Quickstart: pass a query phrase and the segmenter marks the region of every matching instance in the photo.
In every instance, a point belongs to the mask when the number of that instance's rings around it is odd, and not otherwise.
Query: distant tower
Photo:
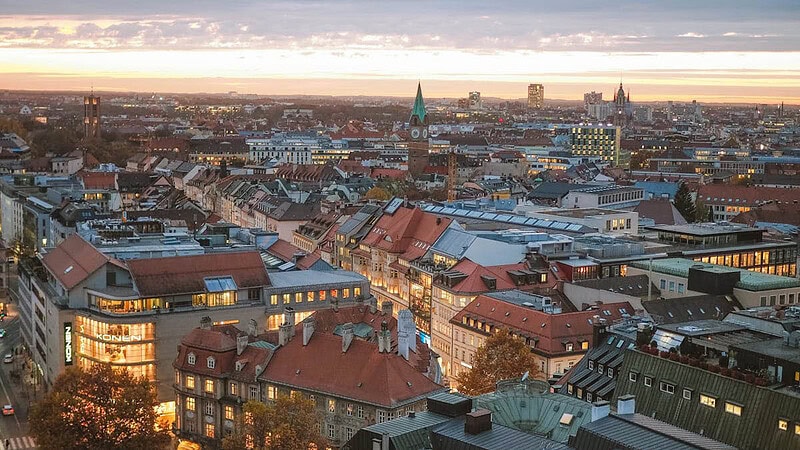
[[[544,88],[542,84],[530,84],[528,87],[528,109],[542,109],[544,102]]]
[[[630,122],[632,118],[632,109],[630,101],[630,93],[626,95],[621,82],[619,88],[614,97],[614,125],[621,127],[627,126]]]
[[[92,139],[100,137],[100,96],[95,96],[93,94],[89,96],[84,96],[84,135],[85,139]]]
[[[418,84],[417,92],[409,121],[409,128],[411,140],[408,147],[408,169],[412,176],[416,177],[424,173],[425,168],[429,162],[428,123],[428,116],[425,107],[421,89],[421,84]]]
[[[457,155],[455,149],[451,149],[448,155],[447,162],[448,173],[447,188],[447,196],[448,202],[454,202],[457,198],[456,184],[457,174],[457,168],[458,162]]]

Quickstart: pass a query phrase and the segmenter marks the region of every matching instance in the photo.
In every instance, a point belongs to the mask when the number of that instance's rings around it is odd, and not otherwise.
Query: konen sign
[[[100,334],[99,333],[95,335],[97,339],[108,342],[138,342],[143,340],[143,337],[140,335],[122,335]]]
[[[64,363],[66,366],[74,364],[73,363],[72,334],[72,322],[64,322]]]

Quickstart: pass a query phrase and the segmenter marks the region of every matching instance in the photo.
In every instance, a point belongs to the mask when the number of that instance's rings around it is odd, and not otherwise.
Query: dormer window
[[[190,365],[194,365],[196,362],[196,355],[193,353],[189,353],[187,356],[187,363]]]
[[[210,356],[207,359],[207,368],[212,369],[216,368],[215,367],[215,358]]]

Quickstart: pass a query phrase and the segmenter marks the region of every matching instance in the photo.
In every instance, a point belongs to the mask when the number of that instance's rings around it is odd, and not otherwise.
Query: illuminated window
[[[338,290],[334,289],[333,288],[330,292],[331,298],[338,298]]]
[[[270,304],[274,306],[278,305],[278,295],[276,294],[272,294],[270,297]]]
[[[285,293],[284,295],[283,293],[283,303],[286,304],[290,303],[290,298],[291,298],[289,293]]]
[[[348,403],[347,406],[346,410],[346,414],[349,416],[353,416],[354,406],[352,403]]]
[[[335,399],[328,399],[328,411],[331,413],[335,413],[336,411]]]
[[[314,292],[312,291],[310,291],[306,293],[306,298],[308,302],[313,302],[314,300]]]
[[[224,416],[226,420],[232,420],[234,419],[234,415],[233,406],[229,405],[225,405],[227,406],[224,406]]]
[[[779,419],[778,422],[778,429],[783,431],[787,431],[788,429],[788,421],[783,419]]]
[[[734,404],[726,401],[725,406],[725,412],[731,414],[738,416],[741,416],[742,411],[742,407],[739,405]]]
[[[348,288],[344,288],[342,292],[342,298],[349,298],[350,296],[350,289]]]
[[[716,398],[712,397],[702,394],[700,394],[700,403],[706,406],[708,406],[712,408],[715,408],[716,404]]]
[[[234,396],[238,395],[238,384],[234,382],[231,382],[229,387],[230,395]]]
[[[361,295],[361,288],[359,287],[354,287],[353,293],[355,294],[353,295],[357,297]]]
[[[195,411],[195,399],[191,397],[187,397],[185,403],[185,409],[188,411]]]
[[[318,297],[320,301],[324,301],[326,300],[326,296],[327,292],[323,290],[319,291],[319,297]]]
[[[277,388],[274,386],[269,386],[267,387],[268,399],[272,400],[276,399],[277,395]]]
[[[588,341],[585,341],[581,342],[581,349],[583,350],[587,350],[589,347],[589,343]]]
[[[209,437],[210,438],[214,438],[215,436],[215,428],[214,424],[210,424],[209,423],[205,424],[205,436]]]
[[[796,435],[800,435],[800,424],[796,424],[795,427],[795,433]]]
[[[209,379],[205,381],[205,392],[209,393],[213,393],[214,391],[214,381],[210,379]]]
[[[191,390],[195,389],[195,380],[194,376],[186,376],[186,388]]]
[[[295,303],[302,303],[302,295],[304,295],[300,292],[297,292],[295,295]]]

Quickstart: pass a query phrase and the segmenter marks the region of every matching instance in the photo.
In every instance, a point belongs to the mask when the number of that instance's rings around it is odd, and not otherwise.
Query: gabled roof
[[[141,296],[148,297],[206,292],[205,278],[231,276],[238,289],[245,289],[266,286],[270,284],[266,270],[259,253],[255,251],[247,252],[215,253],[198,255],[128,260],[127,264],[136,288]]]
[[[297,254],[297,260],[295,264],[298,268],[305,270],[308,269],[321,259],[319,256],[313,253],[309,254],[303,250],[287,241],[280,239],[278,239],[264,251],[270,254],[281,259],[285,262],[292,262]]]
[[[651,199],[642,201],[632,210],[638,213],[640,218],[645,218],[654,220],[655,224],[682,225],[688,224],[686,220],[675,207],[672,202],[667,199]]]
[[[117,172],[98,172],[80,171],[79,176],[85,189],[116,189]]]
[[[463,259],[449,270],[452,271],[457,271],[467,275],[464,279],[450,288],[446,288],[447,291],[461,293],[479,293],[486,292],[490,290],[499,290],[514,289],[516,285],[507,272],[517,270],[527,270],[526,264],[522,263],[492,266],[482,266],[468,259]],[[497,281],[495,289],[489,289],[484,279],[492,278]]]
[[[73,234],[64,241],[57,247],[48,251],[41,260],[43,264],[66,289],[71,289],[112,260],[106,255],[100,252],[93,246],[77,234]]]
[[[365,244],[393,253],[406,253],[402,256],[409,261],[424,255],[431,246],[451,223],[453,219],[440,217],[423,211],[417,208],[408,208],[400,207],[392,214],[385,214],[381,217],[363,240]]]
[[[375,343],[354,339],[346,353],[342,351],[342,338],[331,334],[315,332],[307,346],[303,346],[302,337],[297,337],[276,351],[270,363],[259,378],[266,382],[295,387],[391,408],[421,398],[431,393],[446,389],[432,381],[410,364],[402,357],[394,353],[379,353]]]

